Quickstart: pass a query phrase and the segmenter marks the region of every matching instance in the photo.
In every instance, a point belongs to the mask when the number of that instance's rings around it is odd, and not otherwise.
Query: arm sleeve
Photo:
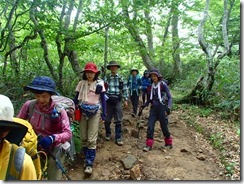
[[[165,91],[168,98],[168,107],[171,108],[172,106],[172,98],[171,93],[169,89],[167,84],[165,83],[163,83],[163,87]]]
[[[55,138],[55,144],[62,143],[64,143],[71,140],[72,134],[70,127],[70,124],[68,116],[65,110],[63,109],[61,112],[62,129],[62,131],[60,133],[54,134]]]
[[[78,106],[79,100],[78,99],[79,93],[80,92],[76,91],[76,94],[73,100],[76,106],[77,104]]]
[[[102,113],[106,114],[106,105],[105,92],[102,92],[100,95],[101,99]]]
[[[124,99],[127,101],[128,99],[128,92],[127,81],[126,80],[122,80],[124,81],[123,86],[123,91],[122,89]]]

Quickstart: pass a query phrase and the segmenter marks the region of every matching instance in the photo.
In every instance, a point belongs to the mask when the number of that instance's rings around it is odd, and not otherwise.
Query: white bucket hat
[[[11,129],[6,137],[5,137],[9,142],[14,143],[18,145],[21,141],[25,135],[27,131],[27,127],[24,127],[26,126],[20,124],[13,121],[14,114],[14,110],[13,105],[9,98],[7,96],[0,94],[0,131],[3,130],[3,127],[7,127],[11,128]]]

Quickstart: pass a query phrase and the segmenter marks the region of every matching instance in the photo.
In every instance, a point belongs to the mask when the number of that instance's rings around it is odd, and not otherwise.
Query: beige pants
[[[55,180],[62,180],[62,172],[61,170],[56,163],[56,162],[49,154],[47,162],[47,174],[48,180],[54,181]],[[64,164],[65,156],[65,152],[60,148],[55,148],[54,151],[52,151],[53,154],[64,169],[65,171]],[[45,163],[45,159],[41,159],[42,165],[43,167]]]
[[[89,149],[96,149],[97,143],[98,132],[99,128],[99,124],[101,116],[101,111],[98,111],[95,115],[90,118],[88,118],[85,116],[83,114],[80,123],[80,131],[81,143],[81,147],[86,147]]]

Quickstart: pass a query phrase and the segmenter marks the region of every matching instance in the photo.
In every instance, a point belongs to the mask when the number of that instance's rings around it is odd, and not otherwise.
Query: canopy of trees
[[[159,1],[155,0],[106,0],[102,1],[94,0],[8,0],[1,3],[0,13],[1,17],[0,28],[0,62],[2,75],[1,82],[1,93],[14,95],[16,91],[31,80],[36,75],[49,75],[56,81],[59,91],[65,95],[72,95],[76,84],[85,63],[89,61],[93,61],[98,64],[103,73],[109,60],[116,60],[122,65],[121,72],[125,76],[129,74],[129,68],[135,67],[139,69],[142,74],[145,69],[159,68],[165,78],[169,80],[172,86],[180,95],[179,102],[203,105],[213,105],[225,108],[238,114],[240,104],[240,2],[233,0],[217,0],[213,1],[189,0],[184,1],[180,0]]]

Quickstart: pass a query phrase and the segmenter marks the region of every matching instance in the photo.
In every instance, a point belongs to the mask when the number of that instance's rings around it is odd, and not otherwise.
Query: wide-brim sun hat
[[[149,74],[149,70],[145,70],[144,73],[145,74]]]
[[[0,129],[4,127],[6,127],[10,128],[8,135],[4,138],[10,142],[19,145],[20,141],[21,142],[25,135],[28,129],[27,127],[18,123],[14,122],[13,118],[14,114],[14,109],[12,103],[8,97],[0,94]]]
[[[94,62],[90,62],[86,64],[83,71],[81,73],[88,71],[90,71],[97,74],[97,73],[101,73],[100,72],[97,67],[96,64],[92,63]]]
[[[115,66],[119,67],[118,68],[122,67],[115,61],[110,61],[108,65],[105,67],[108,69],[110,69],[110,67]]]
[[[151,74],[155,74],[160,80],[162,77],[162,76],[159,71],[158,69],[152,69],[151,71],[150,69],[149,76],[150,78],[151,76]]]
[[[133,71],[136,71],[138,75],[139,71],[139,70],[135,68],[132,68],[130,71],[131,74]]]
[[[45,76],[37,76],[39,77],[35,77],[33,80],[30,84],[30,85],[25,86],[24,89],[26,91],[33,91],[33,90],[37,91],[41,91],[50,92],[52,94],[59,95],[59,93],[55,91],[56,86],[55,82],[49,77]]]

